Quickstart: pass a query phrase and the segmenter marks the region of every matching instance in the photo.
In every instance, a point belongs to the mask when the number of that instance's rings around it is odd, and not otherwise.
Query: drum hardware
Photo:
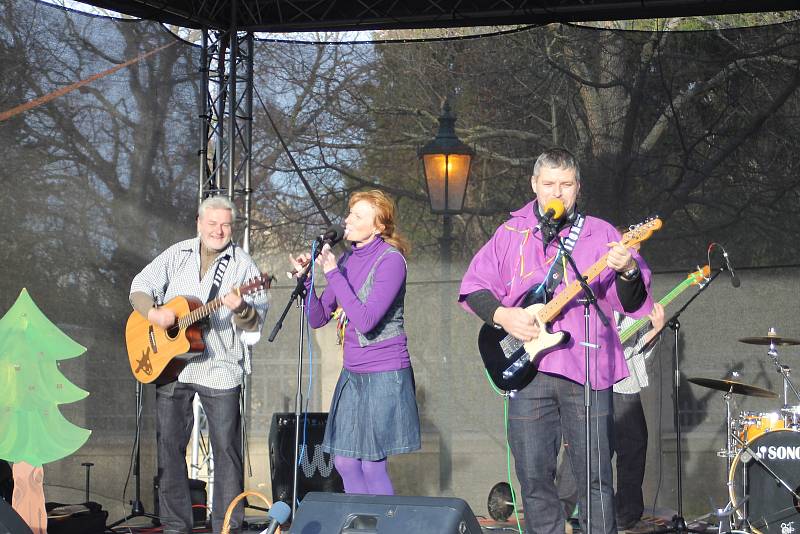
[[[734,394],[774,399],[779,398],[777,394],[769,390],[734,380],[694,377],[688,378],[689,382],[712,389],[723,391],[723,398],[726,408],[726,447],[716,452],[718,457],[724,457],[726,461],[726,472],[731,473],[735,467],[735,463],[741,456],[741,450],[736,449],[734,440],[743,443],[771,430],[779,425],[782,429],[785,423],[778,413],[741,412],[738,418],[734,421],[732,414],[731,404]],[[730,515],[741,509],[740,516],[747,517],[746,496],[737,504],[732,498],[730,503],[718,513],[726,512],[726,520],[720,518],[719,527],[719,533],[731,531]],[[732,496],[735,491],[731,488],[733,481],[730,476],[729,487],[729,492]],[[734,378],[738,378],[738,373],[734,373]]]
[[[724,534],[741,533],[745,531],[733,530],[732,528],[733,524],[732,517],[745,503],[750,497],[744,497],[738,505],[734,506],[732,502],[728,501],[724,508],[717,508],[713,502],[711,504],[714,511],[697,519],[700,520],[713,517],[717,519],[718,528],[717,530],[718,534]]]
[[[785,406],[781,408],[781,412],[786,423],[786,428],[790,428],[794,430],[800,430],[800,405],[795,405],[793,406]]]

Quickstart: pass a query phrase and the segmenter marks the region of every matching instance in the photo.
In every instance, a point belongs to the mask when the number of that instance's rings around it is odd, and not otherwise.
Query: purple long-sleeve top
[[[518,306],[527,292],[543,280],[557,251],[555,242],[549,244],[546,255],[543,249],[541,235],[536,228],[538,221],[533,212],[536,200],[511,213],[512,218],[498,228],[493,236],[475,255],[462,281],[458,300],[464,308],[472,312],[465,301],[467,294],[488,289],[506,307]],[[654,306],[649,294],[636,311],[625,312],[619,300],[616,289],[616,273],[608,267],[589,284],[598,298],[598,304],[609,319],[609,327],[604,327],[593,311],[590,320],[589,342],[599,344],[600,348],[592,351],[590,361],[590,379],[592,388],[599,390],[609,388],[616,382],[628,376],[623,350],[615,329],[613,310],[637,318],[645,317]],[[564,330],[572,335],[566,344],[542,357],[537,367],[539,371],[564,377],[579,383],[585,382],[584,347],[580,344],[584,339],[583,305],[576,296],[551,323],[550,331]],[[608,243],[620,240],[620,234],[611,224],[593,217],[587,217],[572,254],[581,274],[609,251]],[[650,287],[650,271],[643,259],[634,251],[633,256],[638,263],[646,288]],[[565,282],[573,281],[574,276],[568,268]],[[569,232],[568,224],[560,233],[563,239]],[[556,295],[566,286],[562,284],[556,289]]]
[[[312,291],[308,307],[309,323],[312,328],[319,328],[328,323],[337,307],[341,307],[347,316],[344,338],[344,368],[358,373],[398,370],[411,366],[405,333],[392,338],[361,347],[356,330],[366,334],[377,326],[405,285],[406,279],[406,263],[401,254],[389,253],[381,256],[390,246],[379,237],[360,248],[353,245],[349,255],[340,262],[339,268],[324,274],[328,285],[319,297]],[[375,272],[372,289],[363,303],[357,295],[374,264],[380,258],[380,262]]]

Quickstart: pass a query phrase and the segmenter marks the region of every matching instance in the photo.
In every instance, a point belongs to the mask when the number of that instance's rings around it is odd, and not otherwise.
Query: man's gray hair
[[[226,209],[231,211],[232,217],[232,222],[236,222],[237,210],[235,205],[227,196],[223,196],[215,196],[209,197],[202,201],[198,209],[198,216],[202,217],[207,209]]]
[[[533,177],[537,178],[543,165],[549,168],[566,169],[574,169],[576,178],[576,181],[580,182],[580,170],[578,162],[574,155],[564,148],[551,148],[544,151],[537,159],[534,165],[533,172]]]

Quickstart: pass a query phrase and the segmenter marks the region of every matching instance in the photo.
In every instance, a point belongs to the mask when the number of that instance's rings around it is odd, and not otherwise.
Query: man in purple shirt
[[[646,316],[653,306],[647,292],[651,272],[639,255],[620,244],[620,233],[610,224],[597,218],[584,216],[575,209],[580,186],[579,165],[573,155],[565,149],[555,148],[542,152],[535,164],[530,184],[537,198],[511,214],[512,218],[498,228],[493,236],[475,255],[462,281],[459,298],[460,304],[492,326],[502,328],[514,337],[527,342],[539,337],[540,327],[531,314],[519,305],[531,291],[537,293],[547,302],[576,276],[559,250],[555,236],[572,242],[571,254],[581,274],[606,255],[606,268],[590,284],[605,315],[613,319],[613,310],[636,318]],[[522,490],[527,532],[563,534],[565,520],[554,483],[557,453],[563,436],[579,488],[586,487],[585,455],[586,451],[583,385],[585,378],[584,341],[591,345],[589,372],[592,391],[592,460],[591,465],[592,530],[609,534],[616,532],[611,463],[613,411],[611,385],[629,375],[623,352],[612,321],[605,327],[593,311],[589,323],[589,338],[585,339],[584,306],[576,299],[565,305],[550,327],[552,331],[562,330],[570,334],[568,341],[537,360],[538,373],[528,385],[512,394],[509,409],[509,440]],[[564,203],[564,216],[549,222],[543,207],[553,201]],[[586,529],[585,492],[580,493],[581,524]]]

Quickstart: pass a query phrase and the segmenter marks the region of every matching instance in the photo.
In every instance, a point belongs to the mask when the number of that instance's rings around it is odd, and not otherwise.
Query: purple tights
[[[387,471],[387,458],[377,461],[371,461],[341,456],[335,456],[334,463],[337,470],[343,479],[345,492],[350,493],[381,495],[394,495],[393,487]]]

